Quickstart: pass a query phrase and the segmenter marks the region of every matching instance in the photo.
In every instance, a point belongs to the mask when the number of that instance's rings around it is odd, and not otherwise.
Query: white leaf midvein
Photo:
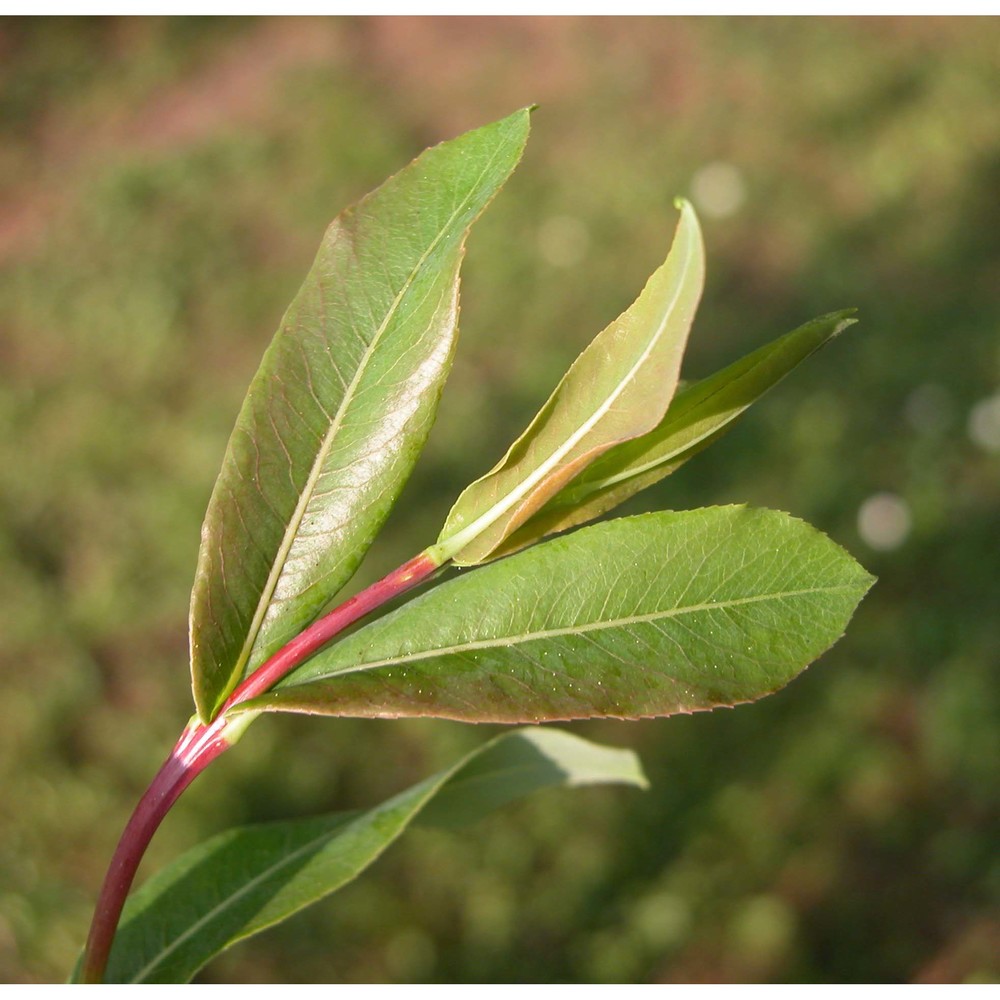
[[[692,263],[688,255],[670,302],[662,314],[660,324],[631,368],[597,408],[573,433],[516,486],[470,524],[444,541],[460,552],[459,539],[471,541],[511,510],[521,500],[529,496],[532,490],[553,470],[557,468],[562,461],[607,414],[612,409],[618,398],[648,359],[661,337],[685,288],[685,279]],[[505,465],[477,482],[482,482],[495,475],[499,476],[510,469]]]
[[[347,411],[357,392],[358,385],[368,366],[376,348],[421,269],[434,251],[449,232],[454,222],[472,200],[482,179],[492,167],[499,150],[493,153],[464,199],[453,211],[405,279],[363,355],[318,451],[278,550],[233,671],[234,678],[242,676],[288,556],[326,458]]]
[[[661,610],[648,613],[601,621],[597,621],[477,640],[405,654],[303,677],[298,682],[285,685],[279,689],[287,692],[304,684],[388,666],[396,666],[428,659],[526,643],[545,639],[568,637],[599,631],[661,621],[694,613],[718,610],[768,601],[778,601],[796,597],[837,592],[851,589],[851,583],[836,586],[809,588],[791,591],[777,592]]]

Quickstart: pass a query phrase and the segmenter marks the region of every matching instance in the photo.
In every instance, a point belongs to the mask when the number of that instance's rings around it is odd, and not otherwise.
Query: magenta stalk
[[[441,565],[425,552],[423,552],[345,602],[311,625],[277,652],[235,690],[224,704],[220,714],[224,714],[229,708],[266,692],[302,661],[360,618],[425,580]]]
[[[424,551],[315,622],[268,659],[264,664],[232,692],[211,724],[202,724],[195,719],[188,724],[170,755],[139,802],[121,836],[104,881],[95,910],[80,971],[80,980],[85,983],[101,983],[125,901],[147,846],[170,808],[201,771],[237,741],[253,714],[227,718],[227,710],[269,690],[301,662],[363,616],[427,579],[440,567],[438,561]]]

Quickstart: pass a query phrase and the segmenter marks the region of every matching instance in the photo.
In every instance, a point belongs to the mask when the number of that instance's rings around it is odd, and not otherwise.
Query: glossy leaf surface
[[[512,171],[522,153],[528,130],[528,111],[522,112],[433,148],[337,218],[328,229],[315,262],[263,360],[241,409],[206,516],[191,606],[192,677],[196,704],[203,719],[211,718],[229,691],[272,653],[309,624],[352,575],[398,495],[427,436],[453,353],[457,329],[459,268],[468,229]]]
[[[806,358],[855,322],[850,309],[821,317],[764,346],[709,377],[680,387],[660,425],[647,434],[609,449],[578,475],[502,545],[497,554],[509,554],[549,534],[584,523],[612,509],[638,492],[664,478],[723,435],[751,405]]]
[[[145,884],[128,903],[107,971],[107,982],[175,983],[188,981],[208,960],[229,946],[280,921],[353,880],[385,850],[425,809],[429,821],[453,823],[475,819],[496,807],[542,787],[616,783],[647,787],[638,760],[630,751],[600,746],[559,730],[533,729],[506,733],[466,757],[455,766],[423,781],[367,813],[346,813],[233,829],[191,850]]]
[[[452,508],[437,543],[443,554],[462,566],[489,560],[504,540],[598,455],[617,444],[648,432],[660,422],[676,389],[680,365],[704,281],[704,249],[696,215],[688,203],[680,201],[681,217],[670,252],[664,264],[652,275],[638,299],[582,352],[533,421],[496,467],[465,490]]]
[[[734,506],[624,518],[585,528],[444,583],[310,659],[274,691],[246,705],[250,708],[371,717],[426,716],[489,722],[543,721],[592,717],[642,718],[750,702],[783,686],[838,639],[873,578],[841,548],[808,524],[778,512]]]

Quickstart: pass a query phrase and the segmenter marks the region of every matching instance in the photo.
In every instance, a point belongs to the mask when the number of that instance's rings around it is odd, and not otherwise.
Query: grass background
[[[701,205],[710,273],[685,372],[701,376],[818,313],[857,305],[862,322],[767,398],[732,434],[628,509],[749,501],[794,512],[846,544],[880,579],[842,642],[787,690],[751,708],[646,723],[581,723],[578,732],[640,751],[654,786],[647,794],[607,788],[540,795],[459,834],[415,830],[352,887],[214,962],[204,981],[997,981],[1000,949],[997,762],[1000,707],[1000,145],[996,19],[0,19],[0,981],[64,979],[82,943],[104,867],[128,813],[191,711],[186,668],[186,612],[202,514],[243,392],[331,217],[429,144],[539,101],[525,162],[473,234],[464,274],[461,350],[430,443],[399,507],[355,583],[362,585],[432,540],[455,494],[501,453],[582,346],[630,301],[668,247],[677,193]],[[374,804],[488,737],[490,726],[267,718],[182,799],[153,844],[146,872],[229,824]],[[892,549],[873,548],[857,517],[866,500],[887,492],[906,505],[910,528]]]

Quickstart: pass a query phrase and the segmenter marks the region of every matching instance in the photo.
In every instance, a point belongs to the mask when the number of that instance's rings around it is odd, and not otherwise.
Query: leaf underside
[[[504,540],[584,468],[606,449],[652,430],[662,418],[676,389],[682,357],[704,283],[704,247],[696,216],[688,203],[680,202],[681,216],[669,255],[663,265],[651,276],[638,299],[581,353],[532,422],[495,468],[465,489],[450,512],[437,542],[457,565],[473,565],[492,558]]]
[[[414,819],[452,825],[478,818],[490,810],[543,787],[615,783],[647,787],[639,762],[631,751],[599,746],[559,730],[536,729],[508,732],[480,748],[449,769],[427,779],[368,812],[333,814],[314,818],[238,828],[212,838],[188,852],[148,881],[129,901],[108,963],[107,983],[185,983],[210,959],[231,945],[282,920],[353,880],[396,840]]]
[[[642,490],[666,477],[732,428],[745,411],[795,367],[854,322],[851,309],[820,317],[777,339],[706,378],[680,387],[661,423],[653,431],[607,450],[549,501],[497,549],[496,555],[510,554],[546,536],[583,523],[609,511]]]
[[[467,231],[518,163],[528,132],[528,110],[430,149],[332,222],[313,266],[262,361],[237,420],[206,515],[191,605],[192,680],[196,705],[203,720],[210,719],[231,689],[314,619],[352,575],[399,494],[428,433],[451,361],[457,332],[458,276]]]
[[[369,717],[431,716],[471,722],[538,722],[593,717],[638,718],[701,710],[751,701],[780,688],[836,641],[873,578],[842,549],[813,527],[780,512],[736,506],[642,515],[591,526],[448,581],[314,656],[271,692],[238,708]]]

